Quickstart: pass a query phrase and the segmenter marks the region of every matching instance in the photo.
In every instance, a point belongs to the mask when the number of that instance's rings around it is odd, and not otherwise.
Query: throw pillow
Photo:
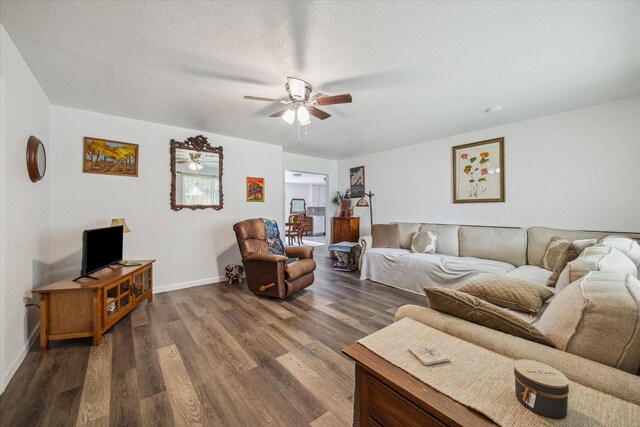
[[[467,293],[483,300],[501,307],[507,308],[522,312],[535,313],[539,310],[543,303],[554,295],[552,291],[543,286],[525,281],[525,280],[492,274],[479,274],[466,281],[458,290]]]
[[[595,245],[597,243],[597,239],[585,239],[583,240],[574,240],[571,245],[566,246],[562,252],[558,257],[552,273],[548,280],[547,284],[554,287],[561,273],[568,263],[576,259],[585,248]]]
[[[613,235],[605,238],[600,241],[599,245],[614,247],[626,255],[636,266],[640,268],[640,244],[636,241],[628,237],[624,236],[617,236]]]
[[[553,342],[547,338],[534,327],[522,319],[504,309],[465,293],[440,287],[427,287],[423,289],[427,296],[427,303],[430,308],[495,330],[553,347]]]
[[[399,226],[396,224],[374,224],[372,227],[372,248],[401,248],[399,238]]]
[[[566,248],[571,245],[571,241],[556,236],[551,239],[543,258],[543,268],[548,270],[553,271],[554,268],[559,257]]]
[[[412,238],[411,245],[411,251],[415,253],[429,253],[433,254],[435,253],[437,238],[437,233],[429,231],[425,232],[418,232],[414,233]]]
[[[591,272],[556,295],[543,314],[537,324],[538,329],[562,350],[610,366],[635,374],[640,366],[640,281],[631,275],[614,272]]]
[[[569,263],[561,275],[568,271],[564,280],[568,280],[569,283],[573,283],[586,275],[592,271],[607,271],[631,274],[632,276],[637,277],[638,273],[637,268],[631,260],[620,251],[613,247],[603,246],[593,246],[585,249],[577,259]],[[558,283],[562,282],[558,279]]]

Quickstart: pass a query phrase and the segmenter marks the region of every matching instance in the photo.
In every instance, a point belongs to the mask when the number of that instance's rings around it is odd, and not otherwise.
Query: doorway
[[[293,245],[322,246],[327,245],[327,193],[328,189],[327,182],[329,175],[289,170],[285,170],[285,216],[287,220],[287,234],[293,234],[297,230],[290,230],[291,225],[289,219],[292,215],[297,215],[295,221],[300,223],[302,229],[300,230],[301,238],[287,236],[287,244]]]

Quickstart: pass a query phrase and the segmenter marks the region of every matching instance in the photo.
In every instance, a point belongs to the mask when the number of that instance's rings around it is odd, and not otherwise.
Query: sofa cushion
[[[640,244],[636,241],[628,237],[624,236],[611,235],[606,237],[599,242],[599,245],[607,246],[616,248],[627,256],[636,266],[636,268],[640,268]]]
[[[547,364],[563,372],[570,380],[630,402],[640,405],[640,381],[638,376],[587,359],[579,356],[513,336],[457,318],[447,314],[438,312],[423,306],[411,305],[404,305],[399,308],[395,315],[395,321],[408,317],[451,335],[516,360],[523,359],[531,359],[534,354],[537,361]]]
[[[630,274],[637,278],[637,268],[631,260],[620,251],[613,247],[603,246],[593,246],[585,249],[574,261],[567,264],[565,270],[569,271],[566,276],[570,284],[587,275],[590,271],[609,271]]]
[[[458,225],[434,224],[421,224],[419,231],[422,232],[431,231],[437,233],[438,237],[438,243],[436,249],[436,253],[445,255],[458,256],[460,255],[459,250],[459,238],[458,234],[460,226]]]
[[[312,259],[300,259],[296,261],[287,264],[286,268],[286,272],[288,280],[294,280],[314,271],[316,267],[316,262]]]
[[[555,343],[559,349],[632,373],[637,373],[640,366],[640,281],[632,275],[612,272],[591,272],[556,295],[540,319],[537,325],[540,331]]]
[[[459,246],[460,256],[496,260],[505,262],[517,266],[525,265],[527,262],[526,256],[527,244],[527,239],[526,230],[518,228],[492,227],[461,226],[459,232]]]
[[[427,296],[427,302],[430,308],[475,323],[512,335],[553,347],[555,345],[534,327],[525,321],[501,308],[468,294],[450,289],[434,287],[425,287],[424,290]]]
[[[490,274],[479,274],[466,281],[464,285],[457,290],[467,293],[483,300],[498,306],[524,312],[534,313],[538,311],[544,302],[553,296],[553,292],[543,286],[515,278]]]
[[[417,253],[429,253],[434,254],[436,249],[437,243],[437,234],[428,230],[427,232],[418,232],[414,233],[412,239],[410,248],[412,252]]]
[[[372,227],[372,248],[401,248],[399,238],[399,228],[398,224],[374,224]]]
[[[553,271],[555,265],[559,257],[567,246],[571,245],[571,240],[563,239],[557,236],[554,236],[548,246],[543,259],[542,267],[548,270]]]
[[[574,260],[587,248],[596,244],[598,240],[592,239],[586,239],[582,240],[573,241],[571,245],[567,246],[559,256],[557,260],[552,273],[548,281],[548,286],[555,286],[560,275],[568,263]]]
[[[398,226],[400,247],[406,249],[410,249],[412,240],[414,233],[418,232],[421,224],[415,223],[408,223],[394,222],[393,224],[397,224]]]
[[[532,227],[527,230],[528,238],[527,258],[530,265],[542,266],[544,255],[553,237],[557,237],[572,241],[576,240],[591,239],[599,240],[607,236],[607,233],[597,232],[558,229],[543,227]]]
[[[547,286],[547,282],[550,276],[551,272],[541,267],[528,265],[524,265],[506,273],[506,276],[521,279],[527,281],[531,283],[535,283],[543,286]],[[549,288],[549,289],[553,291],[553,288]]]

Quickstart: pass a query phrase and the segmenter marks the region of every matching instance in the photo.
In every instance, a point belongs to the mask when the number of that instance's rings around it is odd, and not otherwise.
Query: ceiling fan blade
[[[321,120],[324,120],[330,117],[331,117],[331,115],[317,108],[313,107],[308,107],[308,113]]]
[[[286,108],[281,110],[280,110],[276,112],[269,116],[270,117],[280,117],[284,115],[289,109],[290,108]]]
[[[278,99],[261,97],[251,96],[244,96],[244,99],[254,100],[261,101],[276,103],[280,103],[287,104],[291,101],[287,101]]]
[[[317,98],[316,102],[320,105],[329,105],[345,103],[352,103],[352,96],[349,94],[343,94],[341,95],[329,96]]]

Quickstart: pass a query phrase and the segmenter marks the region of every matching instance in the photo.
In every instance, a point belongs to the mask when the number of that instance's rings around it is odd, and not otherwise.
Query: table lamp
[[[128,233],[132,231],[128,228],[128,227],[124,218],[118,218],[116,219],[112,219],[111,222],[111,227],[119,226],[123,226],[123,231],[124,233]]]

